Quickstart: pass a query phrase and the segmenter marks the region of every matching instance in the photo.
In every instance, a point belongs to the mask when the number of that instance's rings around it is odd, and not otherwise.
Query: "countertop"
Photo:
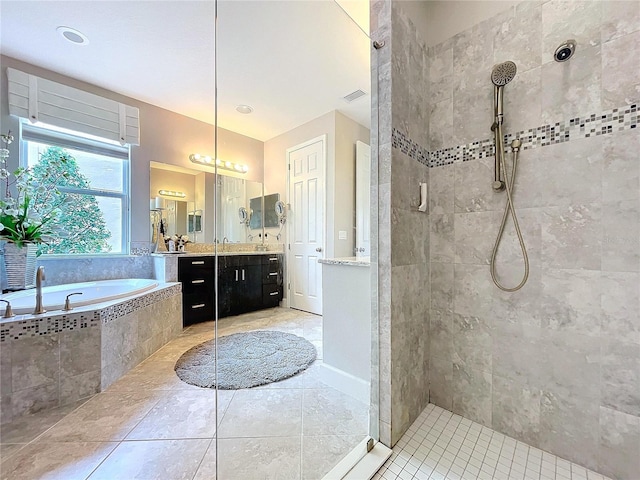
[[[319,259],[318,262],[322,264],[331,265],[342,265],[353,266],[366,267],[370,266],[370,257],[341,257],[339,258],[333,258]]]
[[[216,254],[215,252],[160,252],[151,254],[152,256],[161,257],[173,257],[175,256],[180,257],[209,256],[215,256]],[[219,256],[227,256],[250,255],[274,255],[283,254],[283,251],[243,251],[223,252],[219,251],[217,254]]]

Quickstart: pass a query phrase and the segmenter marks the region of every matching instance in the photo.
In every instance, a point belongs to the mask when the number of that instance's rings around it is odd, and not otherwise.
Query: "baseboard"
[[[322,363],[319,372],[321,380],[326,384],[368,405],[370,402],[370,383],[325,363]]]
[[[370,480],[390,456],[393,451],[379,442],[375,442],[373,449],[367,453],[367,444],[371,437],[367,437],[362,441],[329,472],[323,478],[323,480]]]

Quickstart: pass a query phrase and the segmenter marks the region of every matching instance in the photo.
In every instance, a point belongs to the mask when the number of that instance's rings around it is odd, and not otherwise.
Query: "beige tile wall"
[[[493,157],[427,169],[390,142],[394,130],[430,151],[491,139],[492,105],[491,66],[510,59],[518,65],[518,75],[505,89],[506,134],[628,106],[640,100],[640,3],[632,2],[526,1],[431,48],[422,59],[422,43],[398,2],[372,2],[372,40],[386,40],[386,46],[375,53],[373,79],[378,82],[377,115],[378,144],[376,193],[379,236],[374,252],[378,269],[378,286],[380,431],[382,441],[392,445],[427,400],[531,444],[618,478],[628,478],[640,470],[640,237],[640,139],[637,128],[605,135],[575,136],[568,142],[525,150],[521,155],[515,190],[516,204],[531,263],[529,282],[518,293],[503,293],[490,282],[489,261],[505,198],[491,190]],[[505,284],[518,283],[523,269],[513,227],[508,226],[498,253],[498,276]],[[564,65],[553,61],[554,48],[571,37],[579,42],[576,56]],[[418,181],[429,180],[429,216],[414,212]]]
[[[531,261],[531,276],[522,291],[503,293],[492,284],[488,264],[506,198],[491,191],[493,157],[429,169],[431,230],[430,394],[432,402],[526,442],[616,478],[633,478],[640,470],[640,185],[640,135],[637,128],[606,135],[572,139],[568,142],[522,151],[515,190],[515,203]],[[636,2],[553,2],[525,2],[430,49],[430,80],[439,94],[431,98],[430,150],[491,138],[492,112],[490,70],[494,63],[512,59],[520,68],[513,82],[505,87],[506,134],[626,105],[640,100],[640,4]],[[513,225],[509,223],[498,254],[498,275],[508,285],[519,283],[523,269]],[[567,38],[575,38],[579,44],[575,57],[565,64],[553,62],[554,47]]]

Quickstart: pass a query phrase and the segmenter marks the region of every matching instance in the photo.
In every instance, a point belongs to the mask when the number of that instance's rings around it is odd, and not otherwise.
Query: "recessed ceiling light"
[[[247,105],[238,105],[236,108],[236,110],[240,113],[245,114],[249,114],[253,112],[253,108],[251,106]]]
[[[78,45],[85,45],[89,44],[89,40],[84,34],[79,31],[69,27],[63,26],[58,26],[57,31],[68,41]]]

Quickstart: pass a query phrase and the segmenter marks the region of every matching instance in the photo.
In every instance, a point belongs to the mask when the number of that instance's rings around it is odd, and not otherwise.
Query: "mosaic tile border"
[[[176,284],[157,291],[131,299],[125,302],[120,303],[104,308],[99,311],[101,322],[103,325],[113,321],[125,315],[129,314],[153,304],[177,295],[181,295],[182,289],[182,284]]]
[[[27,318],[23,320],[11,321],[0,324],[0,343],[7,341],[18,340],[46,335],[50,335],[67,331],[71,331],[95,327],[100,325],[100,318],[99,311],[87,311],[89,312],[73,313],[34,318]]]
[[[585,117],[577,117],[553,124],[545,125],[524,131],[505,134],[505,151],[509,151],[510,142],[516,138],[522,140],[522,150],[524,150],[562,143],[577,139],[593,137],[637,128],[638,122],[638,104],[634,103],[626,106],[605,111],[600,114],[591,114]],[[427,152],[425,162],[424,157],[425,149],[414,142],[394,128],[392,135],[392,146],[399,149],[417,161],[430,167],[436,167],[494,156],[495,150],[493,139],[487,139],[444,149]]]
[[[49,316],[28,318],[0,323],[0,343],[10,341],[83,329],[103,325],[123,316],[153,304],[181,294],[182,288],[181,284],[176,284],[110,306],[105,308],[89,311]]]
[[[413,142],[410,138],[401,132],[394,128],[392,129],[392,147],[398,149],[407,155],[420,163],[429,166],[430,153],[428,150],[417,143]]]

